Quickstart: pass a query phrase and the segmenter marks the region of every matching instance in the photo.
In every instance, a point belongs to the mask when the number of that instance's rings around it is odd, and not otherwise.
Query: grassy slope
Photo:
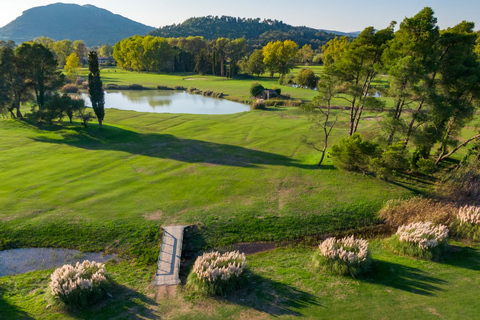
[[[314,269],[311,259],[316,249],[304,248],[278,249],[272,252],[250,255],[248,259],[252,275],[249,287],[226,299],[199,298],[183,288],[175,299],[166,298],[156,302],[152,300],[151,291],[147,289],[149,272],[154,272],[147,268],[138,270],[126,263],[109,264],[108,268],[121,287],[113,293],[115,298],[96,307],[82,311],[68,312],[53,308],[46,309],[45,293],[48,283],[48,272],[34,272],[14,277],[0,278],[0,286],[8,291],[0,301],[0,308],[9,319],[32,317],[36,319],[112,319],[135,319],[145,318],[152,319],[159,316],[163,319],[239,319],[265,319],[269,318],[292,319],[300,317],[311,319],[475,319],[479,311],[477,299],[480,282],[478,275],[479,269],[480,247],[467,247],[455,242],[451,252],[440,262],[432,262],[394,255],[384,248],[381,241],[377,240],[372,244],[373,257],[376,261],[371,274],[355,279],[330,275]]]
[[[77,124],[72,126],[39,128],[13,120],[0,120],[2,135],[0,160],[3,170],[0,174],[0,200],[3,235],[21,241],[22,245],[88,246],[89,242],[95,248],[110,244],[108,238],[103,245],[102,237],[116,238],[114,228],[103,227],[108,223],[117,225],[123,242],[131,242],[133,231],[128,231],[129,225],[142,229],[161,224],[184,223],[197,223],[203,228],[207,243],[211,245],[253,240],[278,240],[303,234],[320,233],[334,229],[356,227],[371,223],[375,218],[375,213],[387,199],[412,194],[408,189],[361,175],[337,172],[329,163],[319,169],[314,165],[318,155],[300,142],[301,136],[310,133],[308,120],[294,109],[283,109],[274,111],[250,112],[224,116],[153,114],[108,110],[106,127],[101,131],[93,123],[86,131]],[[79,227],[79,235],[61,232],[53,234],[48,228],[52,226],[63,229]],[[345,130],[339,126],[331,142],[337,141]],[[23,233],[42,234],[41,239],[25,238]],[[375,123],[367,121],[364,130],[374,130]],[[99,238],[85,242],[93,234],[98,234]]]

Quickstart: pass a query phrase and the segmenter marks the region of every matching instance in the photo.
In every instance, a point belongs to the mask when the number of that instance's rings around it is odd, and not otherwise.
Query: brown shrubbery
[[[431,221],[432,223],[437,224],[449,225],[455,219],[458,209],[455,204],[448,202],[425,198],[418,196],[407,200],[399,199],[389,200],[379,212],[380,218],[384,219],[387,224],[396,228],[410,223]]]

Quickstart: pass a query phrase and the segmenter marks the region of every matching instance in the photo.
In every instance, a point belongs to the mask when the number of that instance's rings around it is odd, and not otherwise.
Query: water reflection
[[[250,107],[247,105],[226,100],[190,94],[186,92],[153,90],[135,91],[124,90],[126,91],[108,91],[105,95],[105,108],[114,108],[122,110],[131,110],[141,112],[168,113],[208,114],[230,114],[249,111]],[[91,106],[88,94],[83,93],[82,97],[86,102],[86,106]]]

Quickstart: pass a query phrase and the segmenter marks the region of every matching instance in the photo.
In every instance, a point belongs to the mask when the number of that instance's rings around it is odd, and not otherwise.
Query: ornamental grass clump
[[[459,237],[471,239],[475,241],[480,241],[480,206],[470,206],[466,205],[466,206],[461,207],[458,211],[456,219],[451,225],[452,231],[454,235]]]
[[[319,246],[320,252],[315,254],[314,258],[314,262],[316,265],[333,274],[340,275],[347,275],[356,276],[369,270],[372,261],[369,250],[367,240],[361,239],[355,239],[354,236],[339,239],[331,237],[322,242]]]
[[[436,259],[443,253],[447,247],[447,240],[449,232],[448,228],[443,225],[439,225],[435,226],[432,222],[418,222],[400,226],[394,236],[392,237],[391,242],[394,250],[400,253],[429,260]]]
[[[53,296],[69,306],[78,306],[82,307],[93,304],[107,295],[106,287],[108,283],[106,275],[105,265],[97,262],[85,260],[81,263],[77,262],[75,266],[68,264],[56,269],[51,276],[50,288]]]
[[[224,253],[215,252],[205,253],[196,260],[194,264],[193,269],[188,278],[187,282],[195,291],[210,295],[224,295],[237,289],[242,286],[245,282],[246,259],[244,254],[237,251]]]

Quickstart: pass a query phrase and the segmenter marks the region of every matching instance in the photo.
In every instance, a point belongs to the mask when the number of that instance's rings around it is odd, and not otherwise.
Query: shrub
[[[246,261],[245,254],[241,254],[237,251],[224,253],[215,252],[205,253],[196,259],[192,271],[188,277],[187,283],[198,292],[210,295],[224,295],[237,289],[244,284],[245,280]]]
[[[476,206],[470,206],[466,205],[459,209],[457,215],[457,219],[451,224],[452,233],[459,237],[468,238],[476,241],[480,241],[480,207]]]
[[[175,90],[186,90],[186,88],[182,86],[175,86]]]
[[[281,88],[278,88],[274,86],[273,89],[278,95],[279,96],[280,96],[282,91],[281,92]]]
[[[379,217],[385,220],[387,224],[395,228],[411,223],[431,221],[435,224],[449,225],[455,218],[457,207],[451,203],[417,196],[407,200],[399,199],[394,199],[387,201],[383,208],[379,211]]]
[[[332,158],[333,165],[337,168],[342,170],[367,172],[371,159],[377,157],[380,152],[377,144],[369,141],[363,141],[362,136],[355,132],[352,136],[341,139],[340,143],[338,145],[334,145],[330,154]]]
[[[157,88],[159,90],[172,90],[174,89],[167,87],[169,86],[158,85]]]
[[[77,86],[70,84],[65,84],[61,89],[62,92],[65,93],[78,93],[79,90]]]
[[[258,96],[263,92],[264,88],[261,84],[257,82],[253,82],[250,87],[250,91],[249,91],[251,96],[253,97],[257,97]]]
[[[278,83],[281,85],[291,85],[295,83],[295,77],[293,75],[289,74],[284,76],[283,75],[279,77]]]
[[[298,86],[308,88],[315,88],[318,80],[314,72],[310,69],[306,68],[307,69],[302,69],[297,75],[295,78],[295,82]]]
[[[368,271],[372,260],[368,248],[368,242],[363,239],[356,239],[352,236],[339,239],[333,238],[328,238],[319,245],[320,252],[315,254],[314,261],[317,266],[320,266],[327,271],[337,275],[350,275],[354,276]]]
[[[262,110],[266,109],[266,104],[263,102],[254,102],[251,107],[252,110]]]
[[[95,303],[106,295],[106,286],[108,282],[106,276],[106,272],[104,264],[93,262],[86,260],[81,263],[77,262],[75,266],[68,264],[56,269],[51,276],[50,288],[53,296],[67,305],[83,307]]]
[[[461,203],[476,203],[480,197],[480,161],[475,161],[469,164],[463,165],[455,169],[442,176],[442,179],[436,183],[435,188],[436,193],[440,196],[453,201]]]
[[[394,175],[398,172],[406,171],[409,167],[408,158],[408,153],[404,146],[404,142],[398,142],[388,146],[382,153],[380,157],[371,160],[369,168],[380,178],[387,179]]]
[[[129,86],[129,90],[143,90],[145,89],[142,85],[138,84],[132,84]]]
[[[438,258],[447,247],[447,239],[449,231],[447,227],[443,225],[434,226],[431,222],[418,222],[400,226],[391,240],[392,247],[397,252],[411,256],[430,260]]]

